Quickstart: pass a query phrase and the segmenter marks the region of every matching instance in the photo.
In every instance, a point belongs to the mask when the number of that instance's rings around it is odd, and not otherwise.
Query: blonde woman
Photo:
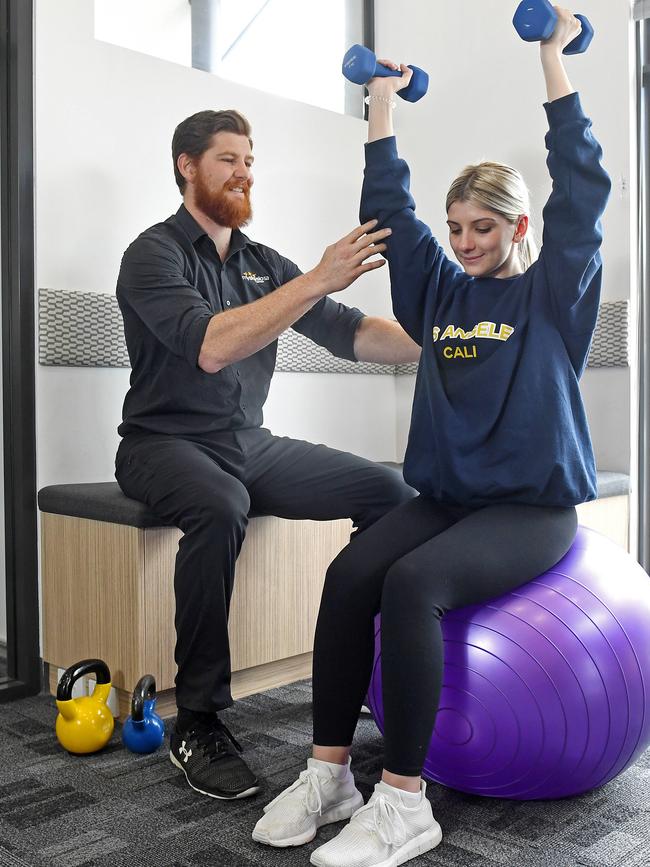
[[[392,230],[384,253],[390,267],[394,311],[403,328],[422,346],[404,474],[420,495],[384,516],[343,550],[328,571],[316,632],[313,679],[314,753],[298,780],[268,805],[252,836],[273,846],[299,845],[313,839],[320,825],[352,817],[340,833],[312,853],[310,862],[321,867],[395,867],[437,845],[442,838],[420,775],[435,721],[444,664],[440,619],[450,609],[483,602],[516,588],[555,564],[569,549],[577,527],[575,505],[596,496],[594,457],[578,387],[596,320],[601,282],[600,222],[611,184],[600,163],[601,150],[563,67],[562,50],[580,31],[580,22],[567,10],[559,9],[554,35],[541,45],[541,60],[548,93],[548,164],[554,187],[544,212],[543,244],[538,260],[530,238],[528,194],[519,173],[507,166],[492,162],[466,168],[451,186],[446,203],[450,245],[461,267],[447,257],[427,226],[416,218],[406,163],[397,156],[391,113],[395,92],[409,83],[411,71],[401,65],[402,77],[375,78],[369,84],[369,136],[360,215]],[[383,776],[364,806],[350,769],[350,747],[371,672],[374,646],[373,619],[380,611],[385,750]]]

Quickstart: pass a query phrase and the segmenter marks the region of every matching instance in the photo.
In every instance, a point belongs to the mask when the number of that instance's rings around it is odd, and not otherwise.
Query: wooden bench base
[[[42,513],[43,658],[50,666],[50,688],[55,692],[59,671],[84,658],[99,657],[109,664],[121,714],[128,707],[135,682],[146,672],[155,676],[161,709],[174,713],[173,692],[175,669],[173,653],[175,643],[173,578],[175,555],[181,532],[174,528],[145,529],[48,513]],[[234,694],[240,697],[310,676],[313,637],[324,576],[329,563],[348,542],[352,523],[348,520],[327,522],[293,521],[272,517],[253,518],[237,563],[235,588],[231,605],[230,626]]]

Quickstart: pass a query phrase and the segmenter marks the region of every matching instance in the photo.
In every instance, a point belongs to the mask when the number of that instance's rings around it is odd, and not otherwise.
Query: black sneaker
[[[200,793],[219,799],[238,799],[256,794],[260,787],[257,779],[240,755],[242,749],[226,726],[216,717],[210,722],[200,722],[181,732],[176,727],[171,736],[170,749],[170,758],[173,764],[183,771],[190,786]]]

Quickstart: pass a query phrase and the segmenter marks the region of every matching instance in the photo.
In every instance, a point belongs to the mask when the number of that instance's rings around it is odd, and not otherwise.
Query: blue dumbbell
[[[547,0],[522,0],[517,8],[513,20],[515,28],[522,39],[529,42],[540,41],[550,38],[555,28],[558,16],[552,4]],[[582,26],[582,32],[562,52],[567,55],[576,54],[586,51],[592,40],[594,33],[593,27],[584,15],[576,15]]]
[[[155,713],[156,695],[155,678],[151,675],[145,675],[137,683],[133,693],[131,708],[131,714],[124,724],[122,731],[122,737],[124,745],[133,752],[146,754],[155,751],[162,744],[164,737],[164,725],[160,717]]]
[[[342,65],[342,72],[345,77],[352,82],[361,85],[365,84],[374,77],[400,77],[402,72],[392,70],[381,64],[377,64],[375,52],[359,44],[355,44],[345,54]],[[415,102],[424,96],[428,90],[429,76],[425,71],[415,66],[408,65],[413,72],[410,84],[398,92],[398,96],[410,102]]]

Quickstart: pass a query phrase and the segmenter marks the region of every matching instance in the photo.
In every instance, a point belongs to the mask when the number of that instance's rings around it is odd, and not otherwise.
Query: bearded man
[[[390,230],[372,231],[376,221],[360,226],[327,248],[319,264],[303,275],[293,262],[240,232],[251,218],[252,144],[249,122],[236,111],[202,111],[179,123],[172,140],[173,170],[184,201],[176,214],[146,230],[129,246],[122,260],[117,289],[132,370],[119,433],[122,438],[116,458],[116,477],[125,495],[146,503],[162,520],[183,530],[174,571],[178,716],[170,747],[170,758],[196,790],[216,798],[242,798],[258,792],[259,782],[241,755],[241,749],[217,713],[232,704],[227,622],[236,562],[244,537],[250,511],[296,519],[326,520],[350,517],[359,533],[414,493],[395,471],[359,457],[319,445],[272,435],[262,424],[262,409],[274,370],[278,336],[290,326],[342,358],[393,363],[417,360],[420,349],[395,322],[365,315],[328,297],[385,261],[369,258],[385,249],[382,241]]]

